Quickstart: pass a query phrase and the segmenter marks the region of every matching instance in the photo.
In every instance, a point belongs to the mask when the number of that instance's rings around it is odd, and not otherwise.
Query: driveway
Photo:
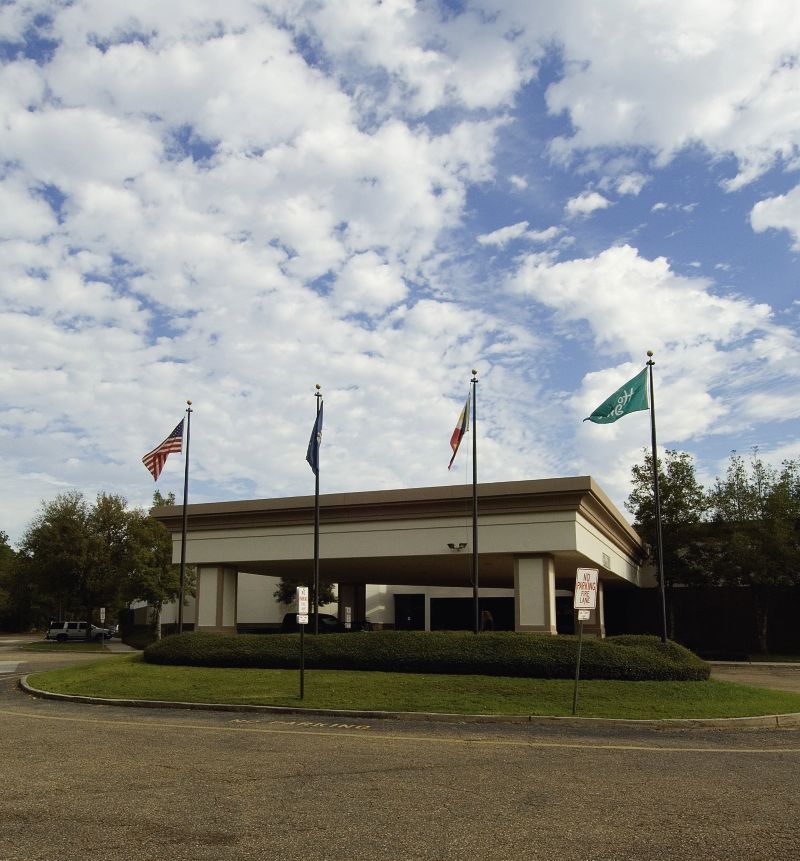
[[[254,861],[269,858],[285,861],[445,861],[698,861],[774,861],[796,857],[800,730],[716,730],[620,726],[494,725],[376,721],[294,715],[271,716],[96,706],[32,699],[8,680],[0,682],[0,786],[0,858],[4,861],[50,861],[54,858],[98,857],[106,861]]]
[[[712,662],[712,677],[721,680],[796,693],[800,693],[800,664],[760,663],[738,663]]]

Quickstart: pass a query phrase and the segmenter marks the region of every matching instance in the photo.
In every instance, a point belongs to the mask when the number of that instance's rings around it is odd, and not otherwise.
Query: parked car
[[[331,614],[319,613],[319,633],[340,633],[358,631],[372,631],[372,624],[366,621],[354,624],[349,628],[335,616]],[[301,629],[297,621],[297,613],[289,613],[284,616],[279,632],[297,632]],[[309,621],[305,626],[306,634],[314,631],[314,613],[308,614]]]
[[[331,614],[320,613],[318,616],[318,627],[319,633],[337,633],[346,631],[343,623],[335,616]],[[301,629],[297,621],[298,613],[288,613],[284,615],[281,626],[281,632],[297,632]],[[312,613],[308,614],[309,621],[305,628],[306,633],[314,631],[314,614]]]
[[[87,640],[87,623],[84,621],[62,621],[58,620],[50,622],[45,638],[49,640],[55,640],[59,642],[65,642],[71,640]],[[112,635],[108,629],[91,625],[91,639],[100,642],[106,639],[110,639]]]

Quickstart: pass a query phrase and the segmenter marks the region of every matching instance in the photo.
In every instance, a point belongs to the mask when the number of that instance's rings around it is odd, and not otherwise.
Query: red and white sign
[[[592,610],[596,609],[598,579],[599,569],[577,568],[576,581],[574,597],[574,608],[580,610]]]
[[[303,625],[308,624],[309,602],[309,587],[305,586],[301,586],[297,588],[298,615],[297,620],[299,624]]]
[[[298,612],[302,614],[308,614],[309,610],[309,587],[305,586],[297,587],[297,592]]]

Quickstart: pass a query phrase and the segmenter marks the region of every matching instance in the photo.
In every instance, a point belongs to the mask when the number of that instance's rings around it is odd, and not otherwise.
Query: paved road
[[[627,861],[705,859],[763,861],[797,857],[800,804],[800,730],[721,730],[405,723],[397,721],[348,722],[334,718],[310,719],[79,705],[34,699],[21,693],[10,676],[0,683],[0,860],[9,861],[88,857],[116,859],[288,859],[388,859]]]

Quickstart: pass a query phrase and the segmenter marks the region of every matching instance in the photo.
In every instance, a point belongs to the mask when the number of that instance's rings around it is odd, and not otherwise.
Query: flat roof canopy
[[[431,487],[320,495],[320,577],[334,582],[403,585],[469,585],[472,549],[472,485]],[[641,539],[590,476],[478,484],[478,537],[480,585],[513,588],[515,558],[536,555],[553,556],[556,578],[574,580],[576,567],[597,567],[604,581],[639,585],[646,552]],[[313,565],[314,496],[189,504],[187,526],[187,563],[233,567],[241,571],[304,579]],[[164,506],[150,512],[173,533],[174,559],[180,560],[182,506]]]

